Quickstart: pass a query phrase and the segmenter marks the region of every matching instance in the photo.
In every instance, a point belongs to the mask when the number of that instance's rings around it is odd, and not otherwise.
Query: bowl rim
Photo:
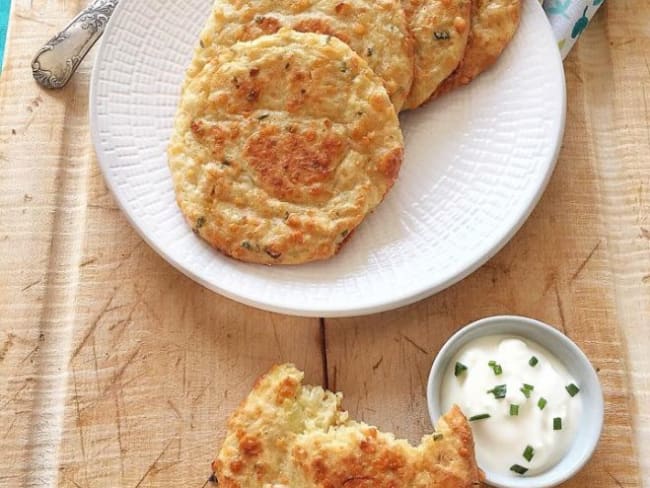
[[[440,390],[440,379],[449,362],[461,347],[473,339],[491,335],[509,335],[518,336],[531,341],[546,349],[551,349],[531,336],[526,327],[534,327],[552,342],[562,344],[584,369],[587,381],[592,389],[597,400],[596,404],[589,405],[589,409],[595,411],[596,423],[590,423],[590,430],[576,433],[576,437],[583,436],[586,440],[587,448],[585,454],[576,458],[575,462],[562,468],[560,463],[537,475],[528,477],[512,478],[512,482],[503,476],[484,469],[486,484],[501,488],[548,488],[565,482],[582,469],[592,456],[598,444],[604,424],[604,398],[599,378],[590,360],[575,342],[559,330],[544,322],[528,317],[516,315],[495,315],[476,320],[462,327],[447,339],[433,361],[427,383],[426,395],[428,411],[433,422],[442,415],[439,399],[434,393]],[[551,353],[570,371],[576,371],[568,367],[566,360],[555,352]],[[540,481],[541,476],[547,477],[555,470],[560,470],[548,480]],[[505,327],[513,330],[494,332],[495,327]],[[568,452],[573,449],[574,443]]]

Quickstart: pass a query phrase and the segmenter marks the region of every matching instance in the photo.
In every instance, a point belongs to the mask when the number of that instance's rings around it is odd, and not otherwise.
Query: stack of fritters
[[[216,0],[185,81],[169,151],[169,161],[179,206],[196,233],[216,248],[235,259],[263,264],[296,264],[332,257],[368,214],[382,201],[397,177],[403,157],[403,140],[397,115],[402,108],[415,108],[436,96],[470,80],[493,63],[512,36],[519,20],[520,0]]]

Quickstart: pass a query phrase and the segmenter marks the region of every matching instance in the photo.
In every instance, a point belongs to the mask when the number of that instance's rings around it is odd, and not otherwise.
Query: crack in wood
[[[114,389],[115,387],[122,378],[125,372],[128,367],[133,361],[136,358],[142,347],[141,343],[129,356],[125,362],[121,365],[119,369],[111,379],[108,385],[100,396],[100,398],[104,397],[107,393]]]
[[[566,328],[566,324],[562,301],[559,291],[557,283],[554,283],[554,292],[559,315],[560,317],[560,327],[563,333],[568,336]]]
[[[171,438],[156,458],[149,466],[138,482],[136,484],[133,488],[139,488],[144,481],[155,468],[157,464],[164,455],[173,442],[177,438],[175,437]]]
[[[42,282],[42,279],[38,279],[30,283],[21,289],[21,292],[24,292],[28,290]]]
[[[378,361],[372,366],[373,371],[376,371],[379,367],[383,361],[384,360],[384,356],[382,355]]]
[[[618,487],[623,488],[623,484],[610,472],[606,470],[605,471],[605,472],[615,483]]]
[[[413,339],[402,333],[399,334],[399,335],[418,350],[424,354],[429,355],[430,353],[423,347],[413,340]]]
[[[84,470],[87,476],[86,465],[87,467],[87,460],[85,448],[85,442],[83,430],[83,424],[81,418],[81,410],[79,404],[79,398],[78,385],[76,375],[76,369],[72,366],[72,373],[74,389],[74,397],[76,413],[77,428],[79,435],[80,445],[82,456],[84,463]]]
[[[114,298],[118,290],[114,290],[110,297],[102,308],[99,313],[95,319],[91,324],[86,333],[79,344],[75,349],[71,356],[70,361],[72,361],[76,357],[86,344],[90,338],[96,330],[102,318],[106,313]]]
[[[326,389],[330,389],[329,378],[327,340],[326,323],[324,318],[320,318],[319,321],[320,341],[321,349],[322,371],[323,377],[323,387]]]
[[[572,282],[578,277],[587,265],[594,255],[599,248],[603,240],[599,240],[596,245],[595,245],[587,256],[572,275],[569,281]]]

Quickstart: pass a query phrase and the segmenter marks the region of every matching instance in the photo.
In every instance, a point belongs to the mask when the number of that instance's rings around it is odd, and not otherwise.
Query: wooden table
[[[215,295],[181,275],[144,244],[122,216],[102,179],[89,138],[87,115],[90,60],[86,61],[71,85],[59,92],[43,92],[32,82],[29,65],[34,50],[83,6],[78,0],[15,0],[6,67],[0,78],[0,453],[0,486],[177,486],[202,487],[210,473],[210,463],[223,436],[226,418],[250,388],[253,379],[275,362],[292,361],[305,370],[307,379],[344,392],[346,405],[353,415],[415,441],[430,428],[425,403],[425,382],[432,359],[445,339],[468,321],[492,314],[513,313],[537,317],[562,329],[584,349],[598,370],[606,398],[606,425],[598,450],[585,469],[567,487],[635,487],[650,479],[650,117],[650,4],[645,0],[613,0],[605,3],[565,63],[569,100],[566,136],[556,172],[540,204],[522,230],[495,258],[461,283],[418,304],[379,315],[335,320],[302,319],[262,312]]]

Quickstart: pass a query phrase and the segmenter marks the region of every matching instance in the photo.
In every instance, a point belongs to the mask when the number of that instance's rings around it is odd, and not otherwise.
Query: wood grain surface
[[[36,49],[82,7],[82,2],[67,0],[16,0],[5,68],[0,78],[0,453],[0,486],[130,487],[173,486],[203,487],[210,473],[209,464],[224,433],[226,418],[248,391],[254,378],[276,362],[291,361],[307,371],[307,380],[345,392],[345,404],[352,414],[415,441],[431,428],[424,397],[426,379],[433,358],[445,339],[465,323],[490,314],[515,313],[542,319],[563,330],[584,349],[599,372],[606,399],[606,426],[595,457],[567,487],[639,487],[650,478],[650,126],[650,6],[646,0],[606,2],[565,63],[568,91],[567,131],[557,169],[544,197],[528,222],[503,251],[466,280],[431,298],[406,308],[372,316],[333,320],[303,319],[261,312],[213,294],[181,275],[154,253],[131,229],[104,185],[89,139],[87,117],[90,58],[66,90],[43,92],[31,81],[30,60]]]

